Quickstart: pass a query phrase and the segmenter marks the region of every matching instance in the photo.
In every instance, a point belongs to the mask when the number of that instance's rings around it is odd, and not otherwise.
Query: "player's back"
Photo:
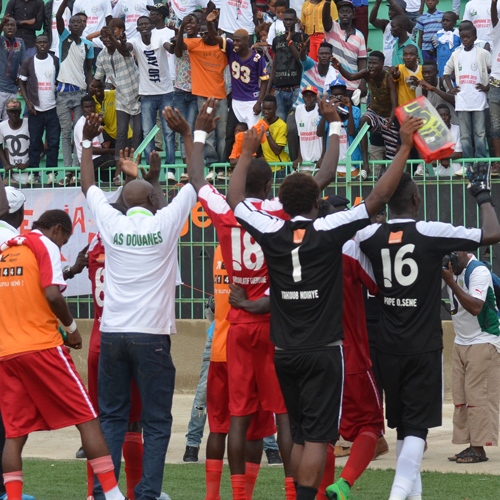
[[[359,232],[356,236],[362,250],[371,261],[376,281],[383,300],[380,336],[378,340],[377,348],[382,351],[397,354],[414,354],[442,348],[442,330],[440,314],[441,274],[442,259],[447,252],[454,250],[473,250],[479,247],[482,233],[480,229],[469,229],[438,222],[419,222],[409,219],[394,219],[385,224],[374,224]]]

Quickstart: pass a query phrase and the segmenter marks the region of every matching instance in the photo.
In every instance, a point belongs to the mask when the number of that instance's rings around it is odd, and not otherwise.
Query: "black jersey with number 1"
[[[384,224],[374,224],[360,231],[356,236],[356,240],[360,245],[361,249],[371,261],[375,277],[382,299],[382,312],[380,333],[377,343],[377,348],[384,352],[395,354],[415,354],[443,348],[441,321],[440,317],[441,275],[442,258],[450,251],[472,251],[480,246],[482,238],[482,230],[467,228],[439,222],[419,222],[409,219],[394,219]]]
[[[271,326],[271,341],[279,348],[291,350],[301,350],[322,347],[343,338],[342,317],[343,310],[342,251],[343,244],[371,222],[364,203],[351,210],[335,213],[313,221],[300,216],[296,217],[290,221],[279,219],[257,209],[251,203],[243,202],[237,205],[234,212],[237,219],[262,247],[268,268],[270,284]]]

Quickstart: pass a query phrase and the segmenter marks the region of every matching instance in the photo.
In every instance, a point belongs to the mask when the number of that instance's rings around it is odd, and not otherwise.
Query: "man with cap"
[[[29,166],[29,152],[30,138],[28,122],[28,118],[21,118],[22,106],[20,101],[16,98],[7,100],[6,105],[8,120],[4,121],[0,123],[0,160],[3,164],[6,171],[13,170],[19,171],[21,173],[13,173],[11,183],[15,183],[19,185],[25,183],[29,180],[29,173],[21,172]]]
[[[332,484],[335,474],[335,464],[334,443],[330,443],[327,450],[327,462],[317,496],[317,500],[323,500],[325,493],[329,499],[348,500],[351,489],[373,458],[378,439],[384,432],[384,424],[381,401],[372,372],[363,298],[363,284],[372,295],[377,295],[378,291],[370,262],[360,250],[359,245],[352,239],[344,244],[342,249],[343,285],[344,294],[342,323],[344,331],[345,375],[342,403],[342,418],[340,423],[339,434],[346,440],[353,443],[349,457],[338,481]],[[323,217],[331,213],[348,210],[349,200],[341,195],[334,195],[320,201],[318,217]]]
[[[330,8],[331,1],[326,0],[323,10],[323,24],[325,31],[325,40],[333,46],[333,54],[340,62],[343,67],[351,72],[362,71],[367,67],[367,54],[365,38],[361,31],[357,30],[353,23],[355,8],[352,2],[346,0],[342,0],[337,3],[337,7],[339,16],[338,22],[332,20]],[[349,82],[347,89],[352,92],[356,91],[360,84],[360,80]]]
[[[126,39],[130,41],[131,40],[139,35],[137,28],[137,21],[142,16],[149,17],[149,11],[146,6],[153,6],[153,0],[118,0],[112,11],[112,17],[117,18],[124,19],[125,23],[125,31]]]
[[[317,102],[318,89],[312,85],[306,85],[302,91],[302,95],[304,102],[298,105],[294,113],[299,139],[299,143],[298,158],[293,162],[294,169],[300,168],[300,172],[312,173],[314,169],[320,167],[324,154],[325,150],[323,142],[323,138],[317,135],[317,129],[320,119],[319,110]],[[302,162],[316,163],[316,167],[312,166],[300,166]]]
[[[347,95],[347,85],[345,81],[340,78],[338,78],[330,84],[330,91],[331,99],[342,104],[338,109],[342,122],[339,141],[339,162],[345,162],[348,148],[355,139],[359,129],[359,125],[361,117],[361,112],[359,108],[352,105],[352,101]],[[321,137],[325,136],[327,125],[326,120],[322,118],[318,126],[317,134]],[[362,157],[359,145],[354,151],[351,158],[354,161],[361,161]],[[346,166],[338,164],[337,175],[344,178],[346,174]],[[351,170],[351,175],[355,177],[359,174],[359,165],[353,164]]]
[[[0,245],[14,237],[20,234],[19,230],[24,218],[24,204],[26,199],[24,195],[20,190],[10,186],[4,187],[3,182],[0,182]],[[2,455],[5,443],[5,430],[1,415],[0,416],[0,456]],[[3,480],[3,473],[1,461],[0,462],[0,500],[6,500],[7,496]],[[34,500],[34,496],[23,494],[21,500]]]

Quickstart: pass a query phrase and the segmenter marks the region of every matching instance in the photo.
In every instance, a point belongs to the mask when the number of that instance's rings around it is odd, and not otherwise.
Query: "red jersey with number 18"
[[[218,192],[212,185],[205,184],[198,193],[199,200],[205,211],[212,221],[216,229],[221,248],[224,261],[231,283],[236,284],[244,288],[250,300],[257,300],[263,297],[269,286],[268,272],[263,252],[260,246],[243,228],[237,221],[230,207],[227,203],[225,196]],[[281,219],[289,219],[277,197],[271,200],[247,199],[255,207]],[[269,321],[270,315],[256,315],[243,310],[231,307],[227,317],[230,324]]]
[[[90,341],[89,350],[95,352],[100,352],[100,347],[101,333],[100,328],[104,302],[104,275],[105,271],[104,267],[105,255],[105,250],[98,233],[91,242],[88,251],[88,262],[89,278],[92,284],[92,292],[94,303],[94,321]]]

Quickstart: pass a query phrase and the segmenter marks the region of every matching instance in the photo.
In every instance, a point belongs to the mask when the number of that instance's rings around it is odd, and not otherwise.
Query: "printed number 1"
[[[300,261],[299,258],[299,252],[300,246],[291,251],[292,260],[293,272],[292,276],[294,281],[295,282],[299,282],[302,280],[301,267]]]

